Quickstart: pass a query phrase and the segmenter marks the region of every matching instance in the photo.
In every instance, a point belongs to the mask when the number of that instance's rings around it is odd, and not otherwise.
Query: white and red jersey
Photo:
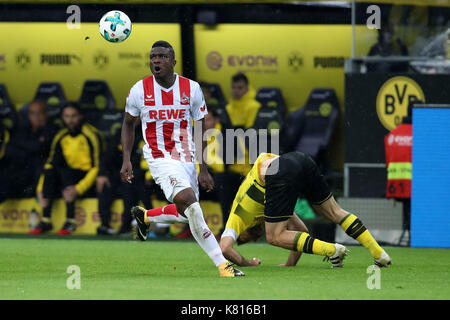
[[[167,89],[159,85],[152,75],[139,81],[132,87],[126,100],[126,104],[125,111],[135,117],[140,116],[142,124],[142,131],[144,139],[146,143],[143,149],[144,156],[147,160],[151,160],[159,158],[169,158],[185,162],[190,162],[194,161],[195,146],[193,141],[191,119],[196,120],[202,119],[207,113],[207,108],[200,85],[194,81],[176,74],[176,79],[172,87]]]

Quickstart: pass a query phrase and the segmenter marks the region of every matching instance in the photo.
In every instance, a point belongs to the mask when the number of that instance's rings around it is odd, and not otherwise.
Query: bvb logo
[[[104,52],[100,51],[98,52],[97,52],[93,59],[95,65],[98,69],[102,70],[106,68],[109,63],[109,58]]]
[[[270,133],[271,133],[272,130],[276,130],[281,128],[279,127],[281,127],[279,122],[277,121],[272,121],[268,123],[267,128]]]
[[[295,72],[298,72],[303,65],[303,54],[298,51],[294,51],[290,53],[288,57],[288,65],[291,70]]]
[[[407,115],[408,105],[413,101],[420,100],[425,102],[425,96],[420,86],[415,81],[408,77],[401,76],[397,76],[388,80],[381,86],[376,99],[376,109],[380,121],[387,130],[392,130],[402,122],[402,118]]]
[[[31,62],[31,58],[29,53],[28,52],[24,50],[20,50],[16,55],[16,63],[19,68],[23,70],[28,69],[29,66]]]
[[[209,52],[206,58],[206,63],[209,68],[214,71],[215,71],[219,70],[222,66],[222,62],[223,60],[222,56],[219,52],[215,51],[211,51],[213,52]]]
[[[332,105],[330,103],[326,102],[325,102],[321,104],[319,108],[319,114],[323,117],[328,117],[331,113],[332,109]]]
[[[106,108],[107,104],[107,98],[103,95],[98,95],[94,97],[95,104],[97,109],[102,110]]]

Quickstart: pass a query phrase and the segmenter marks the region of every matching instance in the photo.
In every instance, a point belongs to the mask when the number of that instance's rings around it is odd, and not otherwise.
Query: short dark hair
[[[79,103],[74,101],[69,101],[62,106],[61,110],[61,114],[63,113],[64,109],[65,109],[70,107],[75,109],[79,112],[78,113],[82,115],[83,114],[82,109]]]
[[[240,81],[244,81],[247,86],[249,82],[247,76],[243,73],[240,72],[232,76],[232,83],[234,83]]]
[[[162,40],[158,40],[152,45],[152,49],[156,47],[161,47],[168,48],[171,53],[172,53],[173,57],[174,58],[175,58],[175,54],[174,50],[172,46],[169,42]]]
[[[47,109],[47,105],[46,101],[38,99],[37,100],[33,100],[29,105],[31,106],[33,104],[38,104],[44,106],[45,111]]]

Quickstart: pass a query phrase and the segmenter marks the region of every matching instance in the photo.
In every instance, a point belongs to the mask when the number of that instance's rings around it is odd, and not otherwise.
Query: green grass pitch
[[[48,236],[44,238],[3,235],[0,239],[0,299],[124,299],[191,300],[204,299],[209,300],[228,299],[248,300],[359,299],[450,299],[450,288],[448,280],[450,276],[450,251],[446,249],[424,249],[385,247],[393,260],[393,265],[386,269],[380,269],[380,289],[367,289],[367,280],[373,273],[367,273],[367,268],[373,263],[368,250],[359,246],[349,246],[350,253],[341,269],[331,269],[329,262],[323,262],[322,257],[304,254],[296,267],[278,267],[287,259],[288,251],[262,243],[246,244],[238,248],[246,258],[255,257],[262,259],[262,266],[241,268],[247,275],[242,278],[220,278],[214,265],[194,241],[154,241],[140,242],[129,240],[90,240],[85,237],[74,237],[62,239],[55,236]],[[66,286],[66,280],[72,275],[66,272],[70,265],[80,266],[80,289],[69,290]]]

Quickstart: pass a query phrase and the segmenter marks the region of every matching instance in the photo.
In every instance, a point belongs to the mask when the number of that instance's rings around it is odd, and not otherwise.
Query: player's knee
[[[179,212],[183,212],[183,215],[191,221],[194,220],[198,221],[199,219],[203,219],[203,213],[199,204],[197,201],[193,202],[187,201],[181,203],[180,208],[178,203],[177,205],[176,203],[177,211]]]
[[[174,202],[179,213],[184,213],[186,209],[194,203],[198,201],[197,200],[194,193],[188,192],[184,192],[184,190],[183,190],[174,197]]]
[[[333,208],[332,212],[331,219],[334,223],[339,224],[342,219],[344,219],[349,213],[342,209],[343,208],[337,207],[335,208]]]
[[[185,198],[179,198],[175,203],[176,207],[178,212],[185,213],[186,209],[193,203],[194,203],[192,200],[187,197]]]
[[[267,233],[266,236],[266,241],[270,244],[276,246],[277,246],[278,242],[278,238],[275,234],[271,233]]]

